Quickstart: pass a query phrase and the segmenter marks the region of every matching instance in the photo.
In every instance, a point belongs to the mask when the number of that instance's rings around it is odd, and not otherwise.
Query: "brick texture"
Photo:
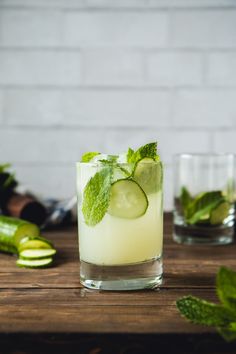
[[[158,140],[161,155],[165,165],[165,209],[171,209],[173,204],[173,172],[172,159],[174,154],[185,152],[236,151],[236,4],[234,0],[31,0],[1,0],[0,5],[0,149],[3,162],[12,162],[18,177],[22,183],[43,196],[69,197],[75,193],[75,163],[86,150],[95,150],[110,153],[124,152],[128,146],[136,147],[149,141]]]

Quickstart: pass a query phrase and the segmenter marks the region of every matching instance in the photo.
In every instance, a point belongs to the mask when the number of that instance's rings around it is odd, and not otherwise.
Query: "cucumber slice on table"
[[[52,243],[46,239],[38,236],[39,237],[27,237],[22,239],[18,247],[19,252],[22,252],[23,250],[30,249],[52,249],[53,247]]]
[[[221,202],[216,208],[212,210],[210,217],[210,223],[213,225],[215,225],[223,223],[224,219],[226,219],[229,214],[230,206],[231,205],[227,202]]]
[[[21,267],[30,268],[41,268],[46,267],[52,264],[53,262],[53,258],[49,257],[51,258],[47,258],[35,260],[29,260],[21,259],[21,258],[16,261],[17,266]]]
[[[156,162],[151,158],[142,158],[136,165],[133,176],[135,181],[139,182],[138,183],[147,194],[155,193],[161,189],[163,175],[162,177],[162,166],[160,162]]]
[[[30,236],[35,237],[39,235],[39,229],[36,225],[23,220],[10,217],[2,216],[0,216],[0,250],[7,251],[11,253],[17,253],[17,249],[22,239],[26,237],[26,236]]]
[[[120,179],[112,184],[111,191],[110,202],[108,212],[110,215],[122,218],[131,219],[137,218],[145,214],[148,206],[148,201],[147,197],[145,193],[138,183],[132,180],[128,179]]]
[[[26,249],[21,252],[20,253],[20,258],[23,259],[29,260],[40,259],[51,257],[55,255],[56,254],[56,250],[54,249]]]

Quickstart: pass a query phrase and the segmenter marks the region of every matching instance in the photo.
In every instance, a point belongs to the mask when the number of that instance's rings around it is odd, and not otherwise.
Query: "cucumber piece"
[[[228,202],[221,202],[216,208],[211,211],[210,219],[210,223],[213,225],[215,225],[222,224],[223,222],[227,217],[229,215],[230,205]]]
[[[35,225],[26,221],[20,219],[9,217],[4,216],[0,216],[0,244],[3,245],[4,249],[7,250],[12,253],[17,253],[17,249],[19,244],[20,244],[21,240],[27,236],[31,236],[35,237],[39,235],[39,228]]]
[[[19,255],[21,259],[31,260],[36,259],[41,259],[51,257],[55,255],[56,254],[56,250],[54,249],[26,249],[21,252],[20,253]]]
[[[138,183],[133,180],[129,179],[120,179],[112,184],[111,189],[110,201],[108,211],[110,215],[122,218],[131,219],[137,218],[145,214],[148,207],[148,201],[147,197],[145,193]]]
[[[51,249],[53,248],[53,244],[49,241],[46,239],[42,237],[26,237],[21,240],[21,242],[18,247],[18,251],[21,252],[24,250],[29,249]]]
[[[133,175],[134,180],[140,185],[147,195],[148,194],[155,193],[157,192],[161,189],[162,185],[163,174],[162,171],[162,166],[161,162],[157,162],[151,158],[143,158],[136,164]]]
[[[47,258],[36,260],[32,260],[18,259],[16,262],[17,266],[21,267],[30,268],[43,268],[48,266],[52,264],[53,262],[53,258],[49,257],[51,258]]]

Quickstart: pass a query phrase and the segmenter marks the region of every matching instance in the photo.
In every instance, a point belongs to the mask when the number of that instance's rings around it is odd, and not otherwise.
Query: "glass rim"
[[[99,161],[93,162],[84,162],[78,161],[77,160],[76,165],[87,166],[96,166],[94,167],[101,166],[105,166],[107,165]],[[133,165],[137,163],[135,162],[118,162],[114,161],[116,162],[111,163],[111,165],[117,165],[122,166]],[[159,164],[163,165],[163,161],[153,161],[155,160],[148,162],[143,162],[148,165],[149,164],[153,164],[153,163],[157,165]]]

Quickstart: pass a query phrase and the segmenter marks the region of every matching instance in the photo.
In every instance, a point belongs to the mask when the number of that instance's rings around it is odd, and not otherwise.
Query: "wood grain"
[[[131,343],[131,349],[126,353],[145,353],[144,348],[145,339],[153,344],[158,336],[160,342],[168,348],[170,344],[166,336],[178,342],[182,339],[185,344],[182,348],[182,353],[185,353],[188,338],[193,338],[191,343],[204,338],[211,338],[212,343],[218,343],[217,348],[212,344],[215,353],[229,352],[236,352],[234,344],[226,345],[211,328],[193,325],[189,323],[179,315],[175,305],[176,300],[184,295],[191,294],[213,301],[217,301],[215,290],[215,276],[219,266],[224,265],[236,269],[236,245],[224,246],[185,246],[175,244],[172,240],[172,220],[170,215],[166,215],[165,223],[164,250],[164,282],[161,289],[153,291],[122,292],[110,292],[94,291],[83,288],[79,282],[79,263],[77,233],[76,227],[73,228],[44,233],[46,237],[53,241],[58,252],[56,263],[51,269],[33,270],[17,268],[15,264],[15,257],[4,254],[0,254],[0,344],[3,343],[6,349],[4,353],[17,353],[16,348],[7,342],[7,338],[13,338],[24,353],[30,353],[29,348],[20,345],[20,339],[26,338],[42,342],[53,354],[55,347],[59,353],[67,342],[66,353],[74,352],[70,346],[72,342],[80,343],[81,352],[77,349],[76,353],[109,353],[108,348],[114,353],[125,353],[124,348],[127,343]],[[111,343],[104,339],[96,348],[97,339],[108,335],[113,336],[120,336],[120,342],[115,340]],[[90,338],[91,347],[81,343],[82,338]],[[136,344],[143,343],[132,352],[134,343],[130,336],[134,336]],[[53,346],[51,337],[57,338]],[[63,345],[57,347],[60,340]],[[202,354],[205,346],[201,346]],[[148,353],[155,352],[150,349]]]

